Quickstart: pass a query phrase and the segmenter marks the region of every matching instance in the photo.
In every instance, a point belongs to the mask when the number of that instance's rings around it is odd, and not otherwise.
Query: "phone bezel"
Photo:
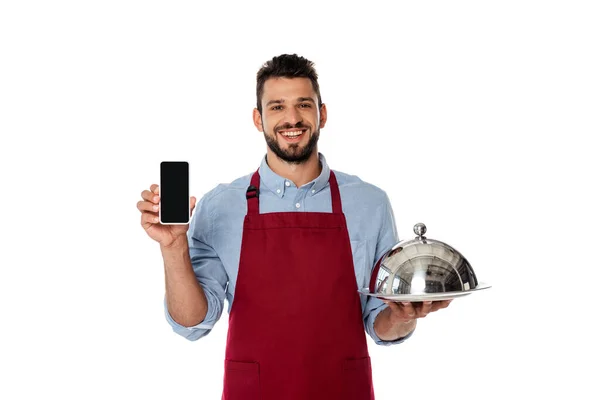
[[[191,205],[190,186],[191,172],[190,165],[189,161],[183,160],[172,160],[170,161],[161,161],[159,169],[159,223],[162,225],[189,225],[191,218]],[[166,222],[162,221],[162,211],[161,203],[162,195],[161,197],[162,177],[162,163],[186,163],[188,168],[188,176],[187,183],[188,189],[188,218],[186,222]]]

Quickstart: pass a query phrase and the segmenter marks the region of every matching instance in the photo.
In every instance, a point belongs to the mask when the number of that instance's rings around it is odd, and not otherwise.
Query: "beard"
[[[270,149],[275,153],[277,157],[286,162],[292,164],[301,164],[307,161],[316,149],[320,133],[319,129],[315,130],[307,143],[303,148],[298,144],[290,144],[287,149],[282,149],[277,140],[278,130],[283,129],[290,129],[293,127],[289,126],[290,127],[277,127],[272,131],[275,133],[273,137],[264,132],[265,139]],[[308,128],[304,126],[295,126],[295,128],[304,129]]]

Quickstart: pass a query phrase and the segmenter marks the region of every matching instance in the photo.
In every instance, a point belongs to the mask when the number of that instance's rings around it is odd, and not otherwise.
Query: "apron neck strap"
[[[337,181],[336,177],[332,170],[330,170],[330,175],[329,182],[332,200],[332,212],[335,214],[342,214],[341,198]]]
[[[248,210],[248,214],[259,214],[259,201],[258,201],[260,182],[260,176],[258,170],[253,174],[251,180],[250,185],[247,190],[246,194]]]
[[[250,184],[247,190],[246,195],[248,210],[248,214],[259,214],[259,202],[260,176],[258,170],[253,175]],[[341,214],[342,212],[341,199],[337,180],[332,170],[330,170],[329,182],[332,201],[332,212],[335,214]]]

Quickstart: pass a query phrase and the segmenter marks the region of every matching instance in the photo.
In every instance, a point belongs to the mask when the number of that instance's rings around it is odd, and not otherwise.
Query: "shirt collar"
[[[284,194],[286,187],[287,189],[286,182],[288,180],[275,173],[267,164],[266,155],[263,158],[259,168],[259,172],[261,180],[261,187],[265,187],[281,198]],[[318,153],[322,169],[320,175],[312,181],[305,185],[310,189],[309,195],[311,196],[316,194],[328,185],[330,174],[330,169],[323,154],[322,153]]]

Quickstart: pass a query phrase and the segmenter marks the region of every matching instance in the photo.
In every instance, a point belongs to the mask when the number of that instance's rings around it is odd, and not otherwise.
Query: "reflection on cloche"
[[[370,282],[369,289],[370,294],[393,295],[421,295],[438,293],[463,292],[479,288],[479,283],[473,269],[465,257],[457,250],[445,243],[424,236],[427,230],[425,224],[419,223],[414,226],[415,238],[399,242],[379,259],[373,271]]]

